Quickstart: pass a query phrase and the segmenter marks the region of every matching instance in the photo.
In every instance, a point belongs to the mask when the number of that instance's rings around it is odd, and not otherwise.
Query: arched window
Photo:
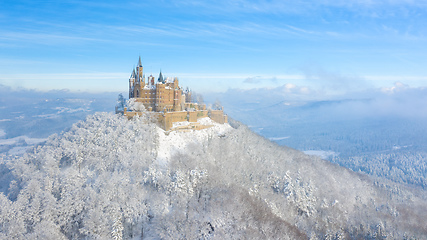
[[[139,90],[137,88],[137,96],[135,97],[139,98]]]

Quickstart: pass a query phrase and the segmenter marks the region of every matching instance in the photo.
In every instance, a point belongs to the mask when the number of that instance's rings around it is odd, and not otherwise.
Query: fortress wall
[[[133,112],[133,111],[131,112],[127,111],[127,109],[125,106],[124,111],[124,115],[128,117],[128,119],[132,119],[134,116],[139,115],[139,116],[141,115],[140,112]]]
[[[144,114],[150,114],[151,117],[156,120],[159,126],[166,131],[170,130],[175,122],[181,122],[188,121],[191,123],[197,123],[197,119],[206,117],[210,117],[214,121],[222,124],[228,122],[227,116],[223,114],[223,110],[209,110],[211,111],[204,110],[188,112],[189,111],[168,112],[164,113],[160,112],[141,112],[127,111],[127,108],[124,108],[124,114],[128,119],[132,119],[135,115],[141,116]],[[198,130],[210,127],[212,126],[206,126],[197,124],[193,124],[190,129]]]
[[[201,118],[208,117],[208,111],[206,110],[200,110],[198,111],[197,112],[197,119]]]
[[[214,121],[218,123],[223,124],[228,122],[228,120],[227,116],[224,115],[223,110],[210,110],[210,118]]]
[[[157,119],[157,122],[158,126],[162,128],[162,129],[166,129],[168,122],[165,116],[161,113],[154,113],[154,115]]]
[[[190,122],[197,122],[197,112],[195,111],[190,111],[192,112],[188,112],[188,117],[189,115],[188,120]]]
[[[187,121],[187,112],[183,111],[178,111],[180,112],[170,112],[164,113],[163,127],[162,128],[167,131],[171,129],[173,125],[174,122],[180,122]]]
[[[193,103],[188,102],[184,102],[184,106],[186,109],[195,108],[195,104]]]
[[[144,114],[148,114],[158,122],[164,122],[164,118],[163,114],[155,112],[143,112],[127,111],[127,110],[126,106],[124,109],[124,113],[123,113],[128,119],[132,119],[135,115],[142,116]]]

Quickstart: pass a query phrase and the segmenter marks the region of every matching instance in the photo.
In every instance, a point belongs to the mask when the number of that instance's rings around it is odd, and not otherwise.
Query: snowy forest
[[[38,146],[21,156],[2,155],[0,165],[1,181],[0,204],[0,239],[7,239],[426,239],[427,233],[425,218],[427,214],[427,194],[423,189],[350,170],[314,156],[310,156],[291,148],[279,145],[253,132],[245,125],[233,120],[223,125],[212,123],[214,127],[200,131],[164,133],[149,117],[135,118],[129,121],[123,116],[110,113],[94,113],[62,133],[49,136],[45,143]]]

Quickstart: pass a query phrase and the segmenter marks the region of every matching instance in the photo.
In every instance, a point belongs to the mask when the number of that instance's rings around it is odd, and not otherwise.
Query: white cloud
[[[349,76],[329,71],[315,64],[311,64],[301,67],[300,70],[305,74],[305,79],[320,88],[331,91],[337,91],[342,93],[352,91],[359,91],[373,85],[362,76]]]
[[[395,93],[399,91],[403,91],[409,87],[409,86],[400,82],[397,82],[393,85],[395,86],[389,87],[385,87],[381,88],[381,91],[385,93]]]
[[[409,119],[420,120],[427,118],[427,88],[421,87],[411,87],[401,82],[397,82],[393,87],[387,88],[376,88],[363,90],[349,94],[335,95],[333,96],[326,92],[312,89],[309,87],[288,83],[276,88],[262,88],[246,90],[242,89],[231,89],[223,95],[224,101],[236,109],[244,108],[250,106],[250,108],[261,108],[264,106],[274,106],[281,103],[293,106],[300,106],[309,103],[307,106],[311,108],[312,113],[320,115],[326,118],[337,120],[384,117],[389,118],[394,118],[396,117]],[[318,102],[320,104],[309,104]]]

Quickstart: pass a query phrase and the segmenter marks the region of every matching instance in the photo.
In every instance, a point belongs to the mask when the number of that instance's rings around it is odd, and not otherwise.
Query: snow
[[[26,136],[24,136],[25,142],[30,145],[38,144],[46,141],[48,139],[46,138],[30,138]]]
[[[197,131],[164,131],[143,117],[129,121],[123,116],[110,113],[98,113],[77,124],[61,135],[51,137],[43,147],[12,161],[0,157],[0,172],[4,173],[0,180],[0,191],[2,235],[4,239],[72,239],[76,238],[93,239],[108,239],[121,236],[125,239],[170,239],[174,238],[193,239],[209,238],[214,239],[279,239],[322,238],[346,235],[365,237],[374,235],[379,222],[382,226],[381,233],[391,232],[390,236],[403,240],[403,234],[413,236],[425,236],[423,220],[407,224],[407,212],[415,219],[423,219],[427,208],[424,193],[375,178],[375,182],[367,177],[307,156],[296,151],[278,146],[253,133],[246,127],[232,128],[227,124],[217,124],[207,118],[199,120],[198,124],[212,125],[213,127]],[[22,153],[28,149],[23,142],[27,137],[21,136],[20,145],[4,146],[13,154]],[[312,150],[311,153],[326,152]],[[287,236],[293,230],[295,235]],[[346,230],[356,229],[354,233]]]
[[[169,132],[165,131],[159,127],[157,127],[158,134],[159,138],[159,146],[157,156],[157,160],[160,165],[166,165],[174,154],[188,152],[187,146],[193,144],[199,146],[203,146],[207,142],[209,138],[218,137],[225,134],[233,128],[227,123],[223,124],[219,124],[206,117],[198,120],[198,123],[202,125],[213,125],[212,127],[205,129],[200,130],[178,131],[173,131]],[[189,122],[184,122],[176,123],[176,125],[183,124],[181,125],[189,124]]]
[[[203,125],[213,125],[217,124],[217,125],[222,126],[222,124],[218,124],[211,119],[208,117],[204,117],[206,118],[202,118],[198,119],[198,123],[202,124]]]
[[[20,155],[24,154],[27,150],[31,148],[35,145],[46,141],[48,139],[46,138],[31,138],[27,136],[19,136],[17,137],[5,139],[0,139],[0,146],[9,146],[6,148],[10,149],[8,151],[6,150],[9,155]],[[1,135],[1,131],[5,132],[4,131],[0,129],[0,137]]]
[[[82,99],[76,98],[78,99],[72,99],[66,98],[68,99],[64,99],[64,102],[72,103],[76,103],[82,105],[80,104],[84,105],[88,105],[94,101],[92,100]]]
[[[144,86],[144,89],[156,89],[156,86],[154,85],[150,85],[148,84]]]
[[[33,147],[34,146],[22,146],[18,147],[15,147],[9,150],[8,153],[10,155],[16,155],[14,156],[22,155],[27,152],[27,150]]]
[[[184,122],[174,122],[172,126],[172,128],[174,128],[183,126],[187,126],[191,123],[187,121],[182,121]]]
[[[57,114],[64,113],[73,113],[83,111],[83,112],[88,110],[80,107],[81,108],[72,109],[74,108],[61,107],[57,107],[52,109],[58,110]]]

